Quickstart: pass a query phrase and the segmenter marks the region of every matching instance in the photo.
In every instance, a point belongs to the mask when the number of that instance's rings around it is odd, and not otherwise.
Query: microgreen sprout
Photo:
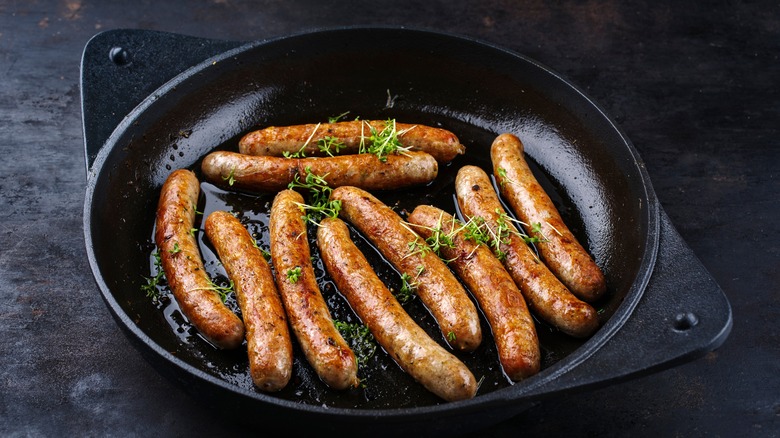
[[[229,173],[226,177],[222,177],[223,180],[227,182],[229,186],[233,186],[236,181],[235,178],[235,174],[236,166],[232,167]]]
[[[335,123],[346,117],[349,113],[351,111],[346,111],[336,116],[329,117],[328,119],[328,123]]]
[[[325,136],[317,142],[317,146],[320,151],[325,154],[332,157],[340,152],[340,150],[346,147],[344,143],[336,137],[329,136]]]
[[[300,278],[302,271],[300,266],[297,266],[297,267],[290,269],[287,270],[286,275],[287,279],[292,283],[297,283],[297,282]]]
[[[306,167],[306,176],[302,182],[297,174],[294,179],[288,186],[289,189],[301,188],[309,190],[308,204],[297,204],[304,212],[303,219],[316,225],[325,217],[337,217],[341,208],[341,200],[330,200],[330,195],[332,191],[325,179],[326,175],[320,176],[312,173],[310,167]]]
[[[317,123],[307,139],[299,149],[299,150],[293,153],[288,151],[283,151],[283,156],[286,158],[301,158],[306,156],[305,151],[307,147],[318,130],[322,123]]]
[[[402,145],[398,137],[404,134],[415,127],[415,126],[399,131],[397,130],[395,119],[389,119],[385,121],[383,129],[379,130],[367,122],[364,121],[361,127],[361,136],[359,149],[359,153],[366,153],[376,155],[380,161],[385,162],[388,155],[407,152],[411,149]],[[369,135],[365,136],[365,128],[367,127],[369,131]]]
[[[401,282],[402,282],[400,290],[395,296],[399,303],[403,305],[412,300],[416,296],[417,288],[419,284],[419,278],[425,270],[424,265],[418,265],[414,276],[407,273],[401,273]]]
[[[173,248],[167,251],[171,254],[177,254],[181,252],[182,251],[178,243],[179,242],[174,242]]]

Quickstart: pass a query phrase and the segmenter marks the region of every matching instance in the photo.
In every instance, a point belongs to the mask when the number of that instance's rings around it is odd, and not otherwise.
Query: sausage
[[[487,246],[466,238],[466,233],[463,223],[439,208],[427,205],[420,205],[408,216],[408,222],[414,225],[414,230],[429,241],[433,239],[442,242],[439,248],[440,254],[448,262],[448,266],[457,274],[476,298],[491,327],[502,367],[507,376],[516,382],[539,372],[541,359],[539,343],[533,319],[529,312],[523,296],[501,263]]]
[[[321,149],[322,142],[332,139],[341,145],[337,153],[333,147],[330,154],[355,154],[359,152],[361,140],[368,143],[372,128],[379,132],[386,128],[388,121],[360,121],[356,120],[332,123],[310,124],[278,127],[272,126],[248,133],[239,140],[238,148],[241,153],[251,155],[281,156],[285,153],[296,153],[300,151],[303,156],[321,156],[325,154]],[[431,154],[440,164],[444,164],[465,153],[465,148],[455,134],[447,130],[418,124],[395,123],[397,138],[403,147],[408,147],[415,151],[422,151]]]
[[[349,185],[360,187],[369,190],[390,190],[426,184],[434,180],[438,173],[438,164],[432,156],[423,152],[409,152],[387,156],[384,162],[372,154],[349,155],[321,158],[287,158],[264,156],[253,156],[227,151],[216,151],[207,155],[202,162],[201,169],[210,182],[223,187],[232,187],[254,192],[275,192],[285,189],[298,176],[302,181],[309,172],[324,178],[330,187]]]
[[[326,218],[320,222],[317,232],[317,240],[324,266],[339,290],[346,298],[355,312],[368,328],[376,340],[401,368],[430,391],[447,401],[470,399],[476,394],[477,384],[474,376],[464,363],[432,339],[406,312],[378,277],[363,254],[352,241],[346,223],[337,218]]]
[[[192,232],[200,188],[198,179],[192,171],[180,169],[171,173],[163,184],[156,214],[155,242],[158,248],[163,269],[170,288],[181,311],[204,338],[221,349],[232,349],[240,346],[244,339],[244,326],[240,318],[224,305],[206,272],[196,240]]]
[[[541,224],[540,242],[536,246],[540,256],[552,272],[577,296],[584,301],[593,302],[602,296],[607,289],[604,274],[566,225],[550,198],[535,178],[524,157],[524,147],[520,139],[513,134],[503,133],[495,139],[491,147],[491,156],[494,175],[499,183],[499,191],[520,220],[528,224]]]
[[[345,389],[359,385],[356,356],[335,326],[326,303],[320,292],[312,265],[306,227],[299,205],[304,201],[300,194],[292,190],[283,190],[276,195],[272,203],[269,228],[270,236],[270,249],[277,287],[282,299],[290,325],[307,360],[318,375],[329,387],[336,389]]]
[[[502,239],[500,249],[505,255],[502,260],[505,267],[523,294],[530,309],[543,320],[567,334],[579,338],[589,337],[599,326],[597,311],[590,305],[574,296],[538,258],[518,234],[517,230],[511,222],[503,220],[509,232]],[[502,215],[506,215],[487,174],[479,167],[468,165],[459,169],[455,183],[457,201],[461,211],[468,221],[472,218],[482,218],[493,233],[497,233]]]
[[[333,190],[330,199],[341,201],[340,216],[352,224],[368,238],[397,270],[413,279],[417,286],[417,295],[435,318],[444,337],[451,347],[460,351],[472,351],[480,345],[482,337],[480,323],[476,307],[462,286],[440,258],[432,252],[423,239],[406,225],[398,214],[367,191],[352,186],[342,186]]]
[[[205,231],[229,277],[233,281],[236,294],[245,325],[250,374],[255,385],[262,390],[270,392],[278,391],[285,387],[291,378],[293,359],[292,345],[288,328],[286,315],[274,282],[274,278],[270,267],[247,230],[236,217],[224,211],[215,211],[208,216],[205,223]]]

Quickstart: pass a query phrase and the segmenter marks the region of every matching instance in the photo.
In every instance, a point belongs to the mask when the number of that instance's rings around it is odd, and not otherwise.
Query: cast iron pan
[[[672,226],[655,197],[646,170],[630,141],[599,107],[566,79],[529,58],[479,41],[427,31],[393,28],[338,28],[249,43],[209,40],[151,31],[117,30],[97,34],[86,46],[82,61],[82,98],[87,171],[84,229],[89,262],[105,302],[126,334],[153,365],[195,397],[248,424],[298,432],[357,431],[374,424],[377,434],[441,432],[462,433],[496,424],[548,396],[595,387],[658,370],[699,357],[721,345],[732,326],[730,306],[722,292]],[[461,165],[474,164],[489,170],[489,147],[496,134],[512,131],[523,139],[534,168],[568,223],[607,274],[609,296],[598,304],[603,325],[591,339],[575,341],[538,322],[544,365],[538,375],[513,385],[501,372],[488,326],[482,348],[460,356],[482,382],[475,399],[446,404],[416,384],[380,350],[359,373],[366,387],[344,392],[328,391],[297,352],[293,380],[277,395],[256,391],[248,375],[246,351],[219,352],[194,333],[168,296],[150,300],[140,289],[154,270],[152,232],[160,185],[174,168],[199,169],[199,160],[212,149],[234,149],[241,134],[263,126],[319,122],[344,112],[363,119],[387,119],[438,126],[454,131],[468,151],[443,169],[431,185],[398,192],[374,192],[379,198],[403,212],[425,202],[455,212],[452,182]],[[204,181],[199,209],[207,214],[216,209],[234,210],[267,249],[268,213],[272,196],[225,192]],[[324,273],[313,248],[323,293],[336,319],[355,322],[357,318]],[[399,286],[398,274],[355,232],[354,237],[390,288]],[[198,233],[208,272],[222,282],[225,275],[202,232]],[[412,302],[407,310],[439,341],[433,321],[419,302]]]

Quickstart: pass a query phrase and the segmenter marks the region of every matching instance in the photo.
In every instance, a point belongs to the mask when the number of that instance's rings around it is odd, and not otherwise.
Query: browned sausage
[[[357,121],[311,124],[278,127],[273,126],[248,133],[239,142],[239,151],[244,154],[253,155],[281,156],[285,153],[296,153],[300,151],[303,156],[321,156],[325,154],[321,149],[322,142],[332,139],[341,144],[338,152],[334,153],[336,148],[332,148],[331,154],[356,154],[360,148],[361,139],[366,143],[371,135],[371,127],[380,133],[387,125],[386,121]],[[398,139],[402,146],[431,154],[440,163],[444,164],[465,153],[465,148],[454,134],[448,130],[417,124],[396,123],[395,129],[398,134]]]
[[[205,223],[205,231],[229,277],[233,281],[238,303],[241,309],[245,326],[250,373],[255,385],[262,390],[271,392],[280,390],[286,386],[292,375],[293,353],[286,315],[274,282],[274,278],[270,267],[247,230],[236,217],[224,211],[215,211],[208,216]]]
[[[467,238],[463,223],[444,211],[433,206],[421,205],[414,209],[408,220],[419,234],[429,240],[437,240],[440,244],[440,253],[476,298],[490,325],[496,345],[501,365],[509,378],[517,382],[537,373],[540,368],[540,348],[535,326],[522,294],[518,289],[510,275],[488,247]]]
[[[331,199],[341,201],[341,210],[339,214],[363,233],[398,271],[409,276],[417,286],[417,295],[435,318],[444,337],[451,347],[460,351],[473,351],[481,342],[482,336],[478,314],[475,306],[462,286],[440,258],[432,252],[423,239],[410,228],[397,213],[367,191],[355,187],[343,186],[332,190]]]
[[[598,328],[598,315],[593,307],[574,296],[536,256],[520,236],[512,223],[504,220],[505,225],[510,230],[502,239],[500,250],[504,252],[503,264],[523,294],[530,309],[538,316],[563,332],[575,337],[588,337]],[[501,204],[487,174],[481,168],[469,165],[461,168],[456,177],[456,195],[461,211],[466,218],[482,218],[493,233],[498,234],[499,222],[506,213]]]
[[[239,347],[244,341],[244,326],[240,318],[223,304],[206,272],[196,240],[192,232],[200,188],[198,179],[192,171],[181,169],[171,173],[163,184],[157,210],[156,219],[155,241],[159,251],[164,272],[171,290],[183,314],[204,337],[219,348],[228,349]]]
[[[435,179],[438,173],[438,164],[432,156],[423,152],[411,152],[389,155],[384,163],[376,155],[368,154],[349,155],[321,158],[285,158],[265,156],[253,156],[224,151],[216,151],[207,155],[202,162],[201,168],[207,179],[216,185],[256,192],[275,192],[287,188],[297,175],[302,180],[306,177],[307,171],[324,178],[330,187],[346,185],[356,186],[369,190],[390,190],[425,184]]]
[[[344,389],[358,385],[356,357],[335,326],[326,303],[320,292],[312,265],[306,227],[299,205],[304,202],[303,197],[293,190],[283,190],[276,195],[272,204],[269,227],[272,262],[274,266],[276,283],[286,311],[291,328],[308,361],[319,376],[326,384],[335,389]]]
[[[369,329],[377,341],[404,370],[431,392],[448,401],[468,399],[475,395],[477,388],[476,380],[466,365],[431,338],[406,312],[378,277],[365,257],[352,241],[346,224],[338,218],[326,218],[320,222],[317,233],[317,240],[324,265],[340,291],[346,298],[355,312]]]
[[[549,196],[535,178],[524,157],[524,147],[519,138],[512,134],[506,133],[498,136],[492,144],[491,153],[494,175],[499,183],[499,191],[520,220],[528,224],[541,224],[541,240],[537,245],[539,254],[551,271],[580,299],[591,302],[601,297],[606,290],[606,280],[601,270],[565,224]]]

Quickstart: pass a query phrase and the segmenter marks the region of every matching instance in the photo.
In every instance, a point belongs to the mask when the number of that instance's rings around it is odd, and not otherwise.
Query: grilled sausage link
[[[209,181],[222,187],[232,187],[254,192],[276,192],[287,188],[297,175],[302,181],[308,172],[323,177],[330,187],[346,185],[356,186],[369,190],[390,190],[426,184],[435,179],[438,173],[438,164],[432,156],[423,152],[411,152],[388,155],[384,162],[372,154],[362,154],[320,158],[286,158],[266,156],[253,156],[227,151],[216,151],[207,155],[202,162],[201,167],[204,174]]]
[[[418,296],[436,320],[444,337],[451,347],[460,351],[473,351],[481,342],[482,336],[478,314],[475,306],[460,283],[439,257],[431,251],[423,239],[406,225],[398,214],[367,191],[355,187],[343,186],[332,190],[331,199],[341,201],[340,215],[364,234],[396,269],[410,278],[417,285],[416,290]]]
[[[356,356],[335,326],[326,303],[320,292],[312,265],[306,227],[299,205],[305,201],[300,194],[292,190],[283,190],[276,195],[272,204],[269,227],[271,256],[276,273],[276,283],[286,311],[290,325],[308,361],[319,376],[326,384],[335,389],[344,389],[358,385]]]
[[[461,168],[456,177],[456,196],[461,211],[466,218],[482,218],[493,233],[501,238],[500,249],[505,255],[503,261],[504,265],[523,294],[530,309],[542,319],[567,334],[580,338],[590,336],[598,327],[598,315],[593,307],[574,296],[536,256],[520,236],[513,224],[509,221],[488,176],[481,168],[469,165]],[[499,231],[499,222],[503,222],[504,234]]]
[[[440,253],[476,298],[490,325],[496,345],[500,362],[507,376],[514,381],[519,381],[537,373],[540,368],[540,348],[535,326],[522,294],[499,260],[494,255],[488,247],[468,238],[463,223],[444,211],[434,206],[421,205],[416,207],[408,219],[418,233],[429,241],[439,242]]]
[[[339,218],[327,218],[322,220],[317,232],[317,240],[323,262],[329,274],[340,291],[346,298],[355,312],[369,329],[376,340],[401,368],[427,389],[443,399],[449,401],[468,399],[475,395],[477,388],[476,380],[466,365],[431,338],[406,312],[378,277],[363,254],[352,241],[346,224]]]
[[[229,277],[233,281],[236,294],[245,325],[250,374],[255,385],[262,390],[270,392],[278,391],[285,387],[291,378],[293,359],[292,346],[285,312],[275,285],[273,275],[270,267],[247,230],[236,217],[224,211],[215,211],[208,216],[205,223],[205,231]]]
[[[592,302],[601,297],[606,290],[606,280],[601,270],[565,224],[549,196],[535,178],[524,157],[524,147],[520,139],[512,134],[506,133],[498,136],[491,145],[491,156],[494,175],[499,182],[499,191],[520,220],[528,224],[541,224],[541,240],[537,245],[539,254],[549,268],[576,296],[585,301]]]
[[[240,318],[223,304],[206,272],[196,240],[192,233],[200,188],[198,179],[192,171],[180,169],[171,173],[163,184],[156,214],[155,239],[167,281],[181,311],[203,337],[219,348],[232,349],[240,346],[244,339],[244,326]]]
[[[253,155],[282,156],[286,153],[296,153],[300,151],[304,156],[321,156],[325,154],[322,149],[323,144],[331,140],[340,145],[338,153],[333,146],[330,154],[355,154],[359,152],[361,140],[367,145],[371,142],[372,129],[379,133],[386,129],[393,129],[392,125],[388,126],[387,121],[375,121],[346,121],[333,123],[311,124],[278,127],[272,126],[251,132],[242,137],[239,142],[239,151],[244,154]],[[394,123],[397,137],[403,147],[409,147],[413,150],[426,152],[432,155],[439,163],[444,164],[465,153],[465,149],[455,134],[447,130],[418,124]]]

